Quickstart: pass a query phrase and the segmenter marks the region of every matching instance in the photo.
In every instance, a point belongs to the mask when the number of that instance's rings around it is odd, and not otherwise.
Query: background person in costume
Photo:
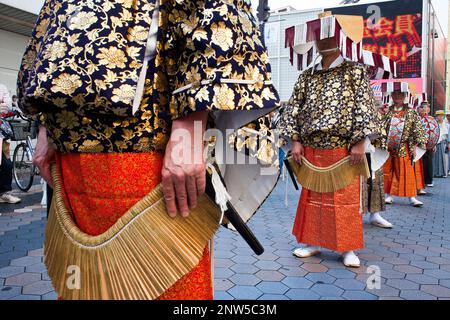
[[[321,62],[301,74],[296,84],[291,98],[281,117],[279,129],[281,135],[293,141],[292,154],[295,161],[301,165],[303,157],[317,167],[328,167],[349,156],[352,165],[358,165],[365,160],[365,139],[378,132],[375,116],[373,92],[363,66],[345,60],[335,37],[336,31],[325,28],[315,32],[316,48],[322,58]],[[293,233],[299,242],[308,246],[295,250],[294,255],[300,258],[304,258],[319,254],[322,247],[342,253],[343,263],[349,267],[360,267],[360,261],[354,251],[364,247],[360,192],[361,181],[359,176],[354,178],[352,183],[345,188],[332,193],[324,193],[314,192],[303,188],[294,225]],[[362,39],[363,22],[362,17],[350,17],[353,30],[342,30],[341,37],[351,36],[356,46]],[[319,26],[332,25],[341,27],[350,24],[339,23],[337,18],[326,13],[318,20],[307,24]],[[339,19],[347,19],[342,15]]]
[[[430,114],[430,104],[426,101],[422,102],[418,109],[418,112],[428,137],[427,151],[421,160],[423,169],[424,179],[425,184],[429,187],[433,187],[433,174],[434,176],[433,167],[433,155],[436,150],[436,137],[439,133],[439,128],[434,118]]]
[[[386,212],[385,196],[384,189],[384,178],[383,167],[373,172],[367,183],[362,183],[362,210],[364,214],[370,213],[369,221],[373,225],[380,228],[389,229],[393,228],[392,224],[381,216],[381,212]],[[382,114],[383,105],[380,101],[375,103],[378,117],[378,121],[379,137],[373,142],[374,146],[380,149],[387,150],[387,138],[386,124],[384,123],[385,119]]]
[[[384,115],[387,119],[389,135],[388,145],[390,154],[390,158],[384,167],[386,200],[387,205],[394,202],[393,196],[404,197],[408,197],[412,206],[417,207],[424,206],[417,198],[417,185],[414,168],[414,161],[420,159],[425,151],[427,141],[424,128],[416,111],[410,108],[405,102],[408,91],[408,83],[393,82],[391,83],[383,84],[383,91],[391,94],[393,103],[388,112]]]
[[[440,136],[438,142],[436,146],[436,151],[434,155],[433,161],[434,171],[434,177],[439,178],[446,178],[448,171],[448,147],[449,133],[447,125],[444,120],[445,116],[445,112],[441,110],[436,112],[436,119],[439,125],[440,129]]]
[[[128,1],[104,1],[100,4],[74,0],[47,0],[42,10],[23,60],[19,77],[19,105],[26,114],[39,115],[42,124],[34,161],[47,182],[51,185],[50,164],[56,160],[66,207],[72,211],[75,226],[89,236],[102,235],[112,227],[124,213],[161,183],[169,216],[187,217],[205,191],[205,165],[203,157],[203,137],[208,115],[220,129],[236,129],[264,116],[278,106],[278,96],[272,85],[267,53],[260,40],[261,36],[248,1],[229,1],[209,0],[203,1],[145,0],[132,3]],[[210,247],[206,245],[197,266],[164,291],[158,299],[213,299]],[[247,193],[254,195],[251,205],[241,204],[250,217],[272,190],[277,177],[249,177],[247,173],[260,172],[256,169],[234,175],[245,180],[245,189],[230,182],[234,202],[240,199],[239,191],[248,200]],[[127,297],[132,297],[132,288],[117,284]],[[182,153],[189,161],[181,163],[173,156]],[[262,127],[263,121],[259,121],[262,137],[268,129]],[[237,171],[227,167],[224,177]],[[248,181],[253,181],[258,187],[248,188]],[[186,139],[180,141],[180,131]],[[54,277],[51,281],[65,281]]]
[[[448,175],[450,175],[450,111],[447,111],[446,113],[446,117],[445,121],[447,125],[447,129],[449,133],[448,149],[449,153],[448,162],[448,166],[449,172],[448,170]]]

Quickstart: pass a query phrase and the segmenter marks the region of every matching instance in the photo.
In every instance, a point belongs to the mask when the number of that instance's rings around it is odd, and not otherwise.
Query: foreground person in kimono
[[[328,33],[322,29],[315,33],[317,51],[323,57],[321,62],[302,73],[294,88],[293,95],[283,113],[279,125],[280,135],[292,141],[292,155],[295,161],[301,165],[305,158],[313,165],[323,168],[329,167],[350,155],[350,164],[355,166],[363,163],[366,156],[366,139],[377,134],[377,126],[373,92],[364,66],[345,60],[339,44],[346,41],[337,41],[334,30]],[[354,251],[364,249],[363,226],[361,211],[361,176],[355,176],[347,187],[330,193],[314,192],[303,187],[293,231],[299,243],[305,243],[306,247],[295,250],[294,255],[300,258],[305,258],[319,254],[322,247],[341,253],[344,265],[350,267],[359,267],[361,262]],[[363,20],[357,18],[350,23],[339,23],[339,19],[348,19],[346,16],[334,17],[324,13],[316,24],[310,23],[319,26],[329,25],[350,26],[356,30],[341,29],[346,38],[351,39],[357,44],[362,40]]]
[[[267,53],[260,40],[260,33],[251,11],[250,1],[216,0],[193,1],[155,0],[133,1],[104,1],[100,4],[89,1],[65,0],[47,0],[44,5],[22,64],[19,82],[19,91],[24,113],[40,116],[41,124],[35,160],[45,180],[51,184],[55,181],[50,170],[52,162],[56,161],[56,175],[60,184],[60,201],[53,206],[50,218],[61,210],[71,212],[67,219],[87,243],[114,231],[127,212],[161,183],[168,213],[176,223],[183,223],[176,219],[189,217],[193,210],[200,210],[205,186],[205,162],[203,158],[203,134],[207,127],[207,120],[222,132],[229,128],[235,130],[263,117],[278,106],[278,96],[272,85]],[[127,252],[123,249],[117,254],[98,253],[98,260],[81,271],[93,288],[82,297],[65,290],[66,272],[56,269],[49,274],[58,292],[64,299],[81,298],[116,299],[213,299],[211,264],[212,248],[205,242],[200,259],[192,258],[196,265],[178,279],[169,278],[153,286],[147,272],[136,268],[126,276],[127,267],[113,274],[113,267]],[[221,172],[233,200],[250,199],[238,204],[249,218],[267,197],[277,180],[277,175],[261,177],[258,170],[245,166],[240,167],[224,164]],[[55,230],[47,230],[46,261],[47,268],[68,262],[72,258],[82,264],[90,252],[82,251],[87,245],[73,248],[74,257],[68,257],[61,248],[61,256],[56,256],[54,247],[70,245],[71,239],[53,239]],[[115,237],[129,237],[130,248],[142,246],[147,236],[141,234],[142,230],[135,230],[136,235],[119,232],[111,237],[110,248]],[[128,259],[147,265],[152,263],[147,256],[152,250],[145,248]],[[165,276],[178,266],[168,263],[168,267],[152,266]],[[268,128],[261,119],[258,123],[262,137]],[[163,260],[172,253],[170,246],[160,253]],[[245,183],[235,184],[236,178],[242,178]],[[263,155],[265,150],[254,150],[255,154]],[[255,188],[248,188],[248,181],[253,181]]]

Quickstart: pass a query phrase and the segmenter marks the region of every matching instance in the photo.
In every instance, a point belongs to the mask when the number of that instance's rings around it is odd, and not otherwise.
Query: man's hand
[[[9,112],[9,109],[6,103],[0,103],[0,114],[5,114]]]
[[[296,161],[300,166],[302,163],[302,158],[304,155],[304,149],[301,143],[297,141],[294,141],[293,144],[292,151],[291,151],[294,161]]]
[[[357,165],[363,162],[366,155],[365,152],[365,142],[364,140],[360,142],[352,147],[350,153],[350,164],[353,165]]]
[[[182,217],[187,217],[189,214],[189,209],[193,209],[197,206],[199,197],[204,194],[206,185],[206,169],[203,157],[203,138],[205,130],[208,113],[206,111],[192,114],[184,118],[174,121],[172,127],[172,134],[166,149],[162,174],[162,185],[167,208],[169,215],[174,218],[179,211]]]
[[[47,138],[47,132],[45,126],[39,126],[39,132],[36,146],[35,151],[33,158],[33,164],[38,167],[41,176],[49,185],[49,186],[53,188],[53,180],[51,174],[51,164],[55,162],[55,150],[49,146]]]

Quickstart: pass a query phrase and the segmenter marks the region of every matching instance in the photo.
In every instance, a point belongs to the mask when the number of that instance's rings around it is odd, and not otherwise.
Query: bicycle
[[[12,120],[7,120],[12,128],[12,133],[11,141],[21,142],[15,147],[13,154],[13,177],[19,189],[24,192],[29,191],[34,181],[34,176],[39,174],[38,170],[33,164],[34,147],[32,141],[32,140],[36,138],[37,128],[35,121],[26,118],[16,111]],[[21,119],[14,119],[15,115]]]

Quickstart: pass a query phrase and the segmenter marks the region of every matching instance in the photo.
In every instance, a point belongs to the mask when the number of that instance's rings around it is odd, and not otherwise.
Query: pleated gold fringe
[[[350,157],[346,157],[333,165],[325,168],[321,168],[313,165],[308,160],[303,157],[301,167],[291,156],[288,161],[296,176],[298,181],[304,188],[315,192],[324,193],[330,193],[338,191],[345,188],[351,184],[357,176],[362,176],[369,179],[370,175],[370,172],[366,158],[364,158],[364,162],[358,165],[350,165]]]
[[[98,299],[127,300],[154,299],[158,297],[198,265],[207,244],[219,227],[221,213],[217,206],[207,197],[202,197],[197,208],[191,212],[188,218],[170,218],[167,213],[160,185],[134,206],[112,227],[104,234],[97,236],[91,236],[84,233],[76,226],[69,211],[65,206],[61,193],[61,182],[55,165],[52,169],[54,181],[54,195],[47,226],[44,253],[44,261],[55,289],[59,296],[66,300],[77,299]],[[74,281],[79,276],[79,289],[73,287]],[[75,270],[79,270],[79,275]]]

